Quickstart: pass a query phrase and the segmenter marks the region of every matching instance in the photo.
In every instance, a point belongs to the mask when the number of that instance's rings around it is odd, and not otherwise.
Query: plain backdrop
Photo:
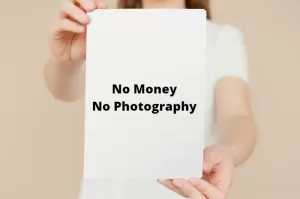
[[[1,3],[0,14],[0,93],[0,199],[76,199],[79,189],[79,181],[81,177],[83,152],[83,102],[65,103],[55,100],[46,89],[43,78],[43,70],[44,64],[49,54],[48,41],[48,31],[51,23],[57,15],[61,4],[60,0],[27,0],[23,1],[5,1]],[[298,189],[300,176],[299,133],[300,95],[299,86],[300,60],[299,56],[300,48],[300,2],[296,0],[225,0],[214,0],[212,4],[214,17],[217,21],[237,25],[244,31],[249,54],[250,76],[253,107],[259,130],[259,143],[253,157],[244,165],[237,170],[234,182],[229,199],[269,199],[296,198],[300,196]],[[108,5],[113,6],[115,2],[111,1]]]

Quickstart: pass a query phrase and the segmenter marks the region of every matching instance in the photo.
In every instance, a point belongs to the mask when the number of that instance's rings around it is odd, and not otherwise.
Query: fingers
[[[183,192],[172,183],[173,180],[162,180],[161,179],[157,180],[158,182],[170,190],[175,192],[180,195],[184,197],[187,197]]]
[[[78,23],[82,25],[84,25],[88,24],[89,20],[89,18],[87,14],[81,9],[75,5],[71,2],[65,2],[62,7],[61,10],[62,17],[65,19],[66,18],[68,18],[70,20],[72,19]]]
[[[193,199],[206,199],[206,197],[194,186],[189,182],[185,180],[181,179],[175,179],[174,181],[173,179],[173,184],[183,192],[188,198]]]
[[[73,32],[76,33],[81,33],[85,31],[85,27],[77,23],[66,18],[60,21],[60,30]]]
[[[96,1],[94,0],[75,0],[75,2],[76,2],[81,6],[82,6],[83,9],[87,12],[95,10],[97,8]]]
[[[189,181],[183,179],[165,180],[158,180],[158,182],[165,186],[167,188],[175,192],[184,197],[186,197],[192,199],[224,199],[227,194],[227,191],[223,192],[215,186],[206,181],[202,179],[196,178],[192,178],[188,180]]]
[[[79,33],[83,33],[85,30],[86,25],[88,24],[90,20],[88,14],[87,16],[87,12],[92,11],[96,9],[103,9],[107,8],[106,4],[104,3],[100,0],[71,0],[73,1],[68,1],[64,2],[61,8],[61,17],[59,23],[59,29],[56,28],[56,30],[71,31],[69,32]]]
[[[85,26],[86,25],[89,23],[89,17],[87,14],[87,13],[96,9],[103,9],[107,8],[107,5],[101,1],[99,0],[75,0],[71,1],[67,1],[63,3],[61,10],[61,17],[62,19],[67,18],[72,21],[74,21],[80,24]]]
[[[88,12],[92,11],[96,9],[103,9],[107,8],[107,5],[103,2],[101,1],[103,0],[75,0],[75,2],[81,6],[86,12]]]
[[[223,196],[224,194],[218,189],[212,185],[210,184],[206,181],[202,179],[192,178],[193,179],[189,179],[189,182],[199,191],[204,194],[207,198],[212,199],[221,199],[225,198]]]

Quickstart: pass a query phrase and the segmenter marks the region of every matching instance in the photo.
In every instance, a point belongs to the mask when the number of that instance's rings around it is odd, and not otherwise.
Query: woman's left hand
[[[188,180],[180,179],[157,180],[167,188],[177,193],[184,197],[192,199],[226,199],[227,195],[232,182],[234,165],[231,159],[226,152],[231,150],[229,147],[217,145],[213,145],[205,149],[204,154],[204,159],[203,178],[192,178]]]

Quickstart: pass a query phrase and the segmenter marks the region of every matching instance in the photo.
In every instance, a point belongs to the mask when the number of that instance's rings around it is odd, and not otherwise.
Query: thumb
[[[203,172],[207,174],[212,172],[213,168],[215,164],[213,163],[214,162],[209,159],[210,158],[205,158],[204,160],[203,167]]]
[[[217,152],[216,154],[216,151],[209,147],[204,150],[203,165],[203,172],[206,173],[211,173],[214,167],[215,166],[220,163],[222,159],[218,154]]]

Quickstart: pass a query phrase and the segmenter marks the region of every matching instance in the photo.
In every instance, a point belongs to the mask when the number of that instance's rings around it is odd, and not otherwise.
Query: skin
[[[253,151],[256,144],[256,134],[257,132],[252,113],[249,92],[249,88],[247,83],[240,79],[232,77],[225,77],[217,81],[215,93],[216,99],[215,103],[216,109],[216,122],[220,138],[217,144],[207,147],[204,152],[204,162],[203,177],[195,179],[160,179],[157,181],[167,188],[185,197],[193,199],[223,199],[227,197],[232,181],[234,168],[242,164],[249,158]],[[56,19],[50,35],[51,55],[45,66],[44,75],[46,84],[53,96],[62,101],[74,101],[79,99],[84,95],[85,72],[84,68],[85,56],[85,34],[86,26],[89,22],[89,18],[85,12],[97,9],[106,9],[108,6],[99,0],[77,0],[75,1],[65,1],[61,7],[60,15]],[[144,8],[184,8],[184,1],[180,0],[143,0]]]

